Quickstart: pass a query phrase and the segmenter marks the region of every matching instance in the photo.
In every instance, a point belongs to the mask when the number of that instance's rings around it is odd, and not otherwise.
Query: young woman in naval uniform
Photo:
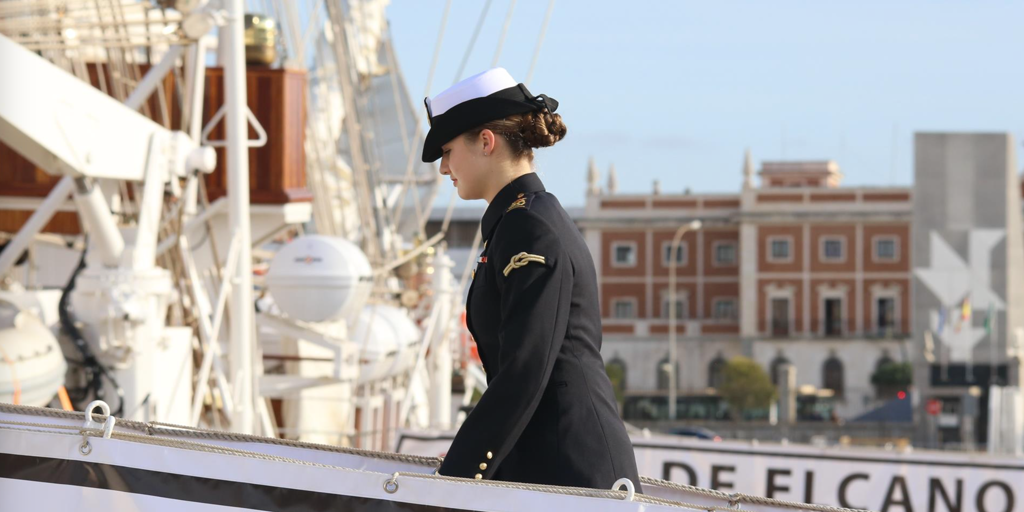
[[[467,320],[487,376],[488,389],[461,426],[438,471],[447,476],[609,489],[618,478],[630,478],[637,490],[641,489],[632,445],[617,411],[613,390],[600,353],[602,331],[595,267],[584,239],[555,196],[545,190],[532,165],[533,148],[551,146],[564,137],[567,128],[556,111],[559,102],[542,94],[535,96],[500,67],[469,78],[425,101],[430,127],[421,157],[425,163],[441,159],[440,173],[449,177],[462,199],[489,202],[481,222],[483,249],[475,270],[467,301]]]

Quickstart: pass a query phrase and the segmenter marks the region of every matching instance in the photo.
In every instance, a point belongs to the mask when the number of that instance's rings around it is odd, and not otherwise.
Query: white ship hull
[[[432,475],[438,459],[282,441],[277,439],[163,426],[151,423],[118,421],[107,437],[100,423],[84,430],[84,414],[0,404],[0,493],[4,510],[161,511],[285,510],[404,511],[510,511],[519,510],[654,511],[687,508],[699,510],[708,509],[621,491],[586,489],[479,481]]]
[[[950,510],[1024,512],[1024,458],[973,453],[929,451],[904,451],[863,448],[816,447],[807,445],[738,442],[716,442],[675,437],[632,435],[640,475],[659,478],[642,481],[644,491],[650,495],[709,506],[730,496],[745,508],[765,497],[794,502],[883,511],[911,511],[944,512]],[[404,433],[400,435],[396,451],[403,453],[429,456],[445,453],[453,434]],[[706,489],[719,489],[717,496]]]

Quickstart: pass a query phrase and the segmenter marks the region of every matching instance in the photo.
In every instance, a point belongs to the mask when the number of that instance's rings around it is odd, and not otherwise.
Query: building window
[[[722,386],[724,382],[724,374],[727,363],[725,359],[719,354],[715,359],[711,361],[708,367],[708,386],[716,389]]]
[[[777,387],[778,387],[781,381],[782,374],[781,371],[783,366],[791,362],[780,353],[773,360],[770,367],[770,373],[772,384]]]
[[[896,327],[895,308],[896,302],[894,297],[882,297],[876,299],[876,310],[877,332],[879,336],[891,335],[894,331]]]
[[[615,299],[613,302],[613,318],[622,319],[630,319],[636,317],[636,299]]]
[[[618,267],[635,267],[637,262],[637,247],[635,242],[617,242],[612,244],[613,258],[613,266]]]
[[[671,241],[663,243],[662,247],[663,259],[662,261],[664,266],[668,269],[672,264],[672,257],[674,252]],[[681,241],[678,247],[678,252],[676,255],[676,266],[686,266],[688,257],[687,252],[687,243]]]
[[[736,242],[716,242],[714,245],[714,256],[713,263],[717,266],[732,266],[736,264]]]
[[[823,370],[823,388],[829,389],[833,391],[836,397],[841,397],[843,394],[843,366],[840,360],[834,354],[824,363]]]
[[[844,239],[839,237],[829,237],[827,238],[822,238],[821,244],[822,244],[821,260],[827,262],[840,262],[845,261],[844,244]]]
[[[665,390],[669,388],[670,378],[672,368],[667,357],[665,357],[657,364],[657,386],[659,390]],[[677,360],[675,367],[677,371],[675,372],[677,385],[678,383],[678,372],[679,364]]]
[[[728,298],[726,299],[715,299],[713,302],[712,314],[714,319],[719,320],[734,320],[738,318],[737,300],[733,298]]]
[[[825,336],[841,336],[843,332],[843,323],[842,300],[838,298],[826,298],[824,301],[824,332]]]
[[[790,330],[790,300],[787,298],[772,298],[770,303],[771,335],[774,337],[785,337],[789,336]]]
[[[897,237],[876,237],[874,240],[874,254],[873,256],[875,261],[885,261],[889,262],[898,260],[898,252]]]
[[[792,241],[791,237],[769,237],[769,243],[768,260],[772,262],[785,262],[792,261],[792,253],[791,249]]]
[[[677,292],[676,307],[676,319],[680,320],[684,320],[688,318],[688,314],[687,299]],[[661,310],[662,318],[668,319],[670,312],[669,306],[670,304],[670,300],[666,294],[662,301],[662,308]]]

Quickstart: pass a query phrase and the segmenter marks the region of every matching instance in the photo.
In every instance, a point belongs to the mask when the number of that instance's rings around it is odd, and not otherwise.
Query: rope
[[[431,64],[426,82],[424,96],[429,96],[433,78],[439,58],[440,52],[450,10],[452,0],[447,0],[442,18]],[[407,161],[407,166],[402,186],[403,190],[396,204],[403,204],[409,188],[409,183],[412,179],[413,175],[413,168],[416,156],[415,151],[409,151]],[[412,140],[417,142],[422,132],[422,123],[417,121],[415,130]],[[402,211],[400,208],[394,220],[396,226],[400,224]],[[438,184],[440,181],[440,174],[437,178]],[[425,208],[431,208],[428,203]]]
[[[532,59],[532,60],[524,85],[529,86],[531,80],[537,63],[542,45],[554,6],[555,0],[550,0],[548,6],[545,16]]]
[[[429,96],[430,88],[432,84],[433,78],[439,58],[440,52],[450,10],[452,2],[452,0],[447,0],[442,16],[441,24],[435,46],[434,52],[425,87],[425,96]]]
[[[513,11],[517,0],[511,0],[506,16],[501,34],[491,65],[492,68],[497,67],[503,47],[504,42],[506,38],[512,17]]]
[[[22,427],[50,428],[57,429],[73,430],[76,431],[81,430],[82,426],[77,426],[30,422],[24,422],[4,420],[0,420],[0,424],[5,425],[10,425]]]
[[[565,495],[622,500],[627,499],[627,492],[623,491],[537,484],[533,484],[491,480],[480,480],[429,474],[398,472],[392,477],[396,481],[398,477],[431,479],[473,485]],[[633,501],[644,503],[707,511],[709,507],[648,496],[641,494],[636,494]]]
[[[476,26],[464,53],[463,58],[454,79],[453,84],[458,82],[460,80],[478,37],[492,2],[492,0],[487,0],[482,10]]]
[[[641,476],[640,480],[643,485],[647,485],[672,489],[698,495],[708,498],[729,502],[757,504],[776,507],[781,507],[824,512],[862,512],[857,509],[802,503],[775,499],[741,493],[730,494],[715,490],[702,488],[649,477]]]
[[[398,119],[400,138],[403,145],[403,150],[407,152],[414,151],[416,147],[410,147],[413,141],[406,137],[408,132],[407,129],[405,115],[405,109],[400,107],[403,103],[399,92],[402,88],[399,81],[400,75],[397,66],[397,62],[391,42],[391,37],[386,37],[383,42],[385,49],[385,56],[387,60],[387,66],[390,71],[389,76],[392,92],[392,100],[396,106],[396,114]]]
[[[159,422],[142,422],[124,419],[117,419],[116,424],[118,428],[143,432],[148,436],[162,436],[238,442],[249,442],[308,449],[360,456],[437,468],[441,464],[438,458],[388,452],[326,445],[244,434],[238,434]],[[0,404],[0,412],[47,417],[60,419],[84,421],[86,416],[83,412],[69,411],[39,407]],[[79,430],[79,426],[70,426],[39,424],[52,428]],[[94,420],[101,423],[107,417],[101,414],[93,414]],[[19,422],[0,420],[0,424],[18,424]]]
[[[690,492],[706,497],[716,499],[727,501],[731,500],[731,495],[723,492],[678,483],[664,480],[656,479],[650,477],[640,476],[642,485],[652,485]]]
[[[180,427],[165,428],[154,426],[150,430],[153,435],[178,436],[209,440],[222,440],[240,442],[254,442],[274,445],[317,450],[351,455],[372,457],[378,459],[419,465],[427,467],[437,467],[441,463],[437,458],[389,452],[343,447],[251,435],[226,433],[214,431],[198,430],[179,430]]]

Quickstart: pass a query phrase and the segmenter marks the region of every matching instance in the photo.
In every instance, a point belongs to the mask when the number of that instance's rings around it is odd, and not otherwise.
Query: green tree
[[[910,385],[912,381],[912,368],[910,363],[903,363],[890,362],[880,365],[872,375],[871,380],[872,384],[878,386],[897,387],[904,388]]]
[[[729,361],[724,370],[723,382],[718,391],[734,413],[734,418],[742,419],[747,411],[767,408],[776,397],[776,391],[767,372],[756,362],[744,357],[736,357]]]
[[[879,398],[892,398],[900,391],[906,390],[912,383],[912,367],[910,363],[904,363],[889,362],[879,365],[871,377],[871,383],[876,386],[876,396]]]

